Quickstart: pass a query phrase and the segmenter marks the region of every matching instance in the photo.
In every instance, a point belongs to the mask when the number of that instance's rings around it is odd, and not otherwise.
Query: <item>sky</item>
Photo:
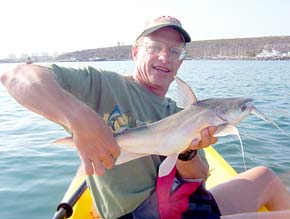
[[[290,0],[141,0],[43,0],[0,0],[0,58],[5,58],[12,54],[19,56],[25,54],[34,55],[41,55],[46,53],[50,55],[73,51],[106,47],[121,45],[131,45],[139,34],[146,21],[151,18],[167,15],[176,17],[181,21],[183,26],[189,33],[193,41],[199,40],[222,39],[252,37],[290,35]]]

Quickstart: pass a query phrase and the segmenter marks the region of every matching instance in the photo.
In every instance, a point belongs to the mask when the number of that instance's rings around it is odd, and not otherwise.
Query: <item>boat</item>
[[[92,211],[92,198],[86,186],[85,179],[85,174],[74,178],[69,187],[61,203],[58,208],[59,212],[62,210],[67,217],[55,216],[54,219],[66,218],[75,219],[96,219],[101,217],[96,216],[96,213]],[[237,173],[223,157],[211,146],[204,148],[205,154],[209,164],[210,175],[206,183],[206,188],[209,189],[215,186],[228,180],[237,174]],[[268,210],[264,207],[259,210],[262,211],[266,211]]]

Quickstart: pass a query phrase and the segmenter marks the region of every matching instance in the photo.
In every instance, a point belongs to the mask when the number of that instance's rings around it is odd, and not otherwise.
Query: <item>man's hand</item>
[[[179,176],[185,178],[189,178],[196,179],[198,178],[203,179],[204,183],[205,182],[208,176],[208,164],[204,161],[197,155],[192,159],[188,161],[184,161],[178,160],[177,161],[176,165]],[[183,152],[190,150],[194,150],[204,148],[212,144],[216,143],[218,139],[215,137],[213,135],[217,129],[217,127],[208,127],[202,130],[201,133],[201,140],[194,139],[191,143],[190,146]]]
[[[97,113],[90,109],[85,107],[84,111],[80,115],[78,120],[73,126],[73,140],[79,152],[80,157],[83,163],[84,168],[87,175],[91,175],[94,173],[98,175],[104,175],[105,169],[109,169],[114,166],[115,160],[120,154],[120,149],[114,138],[111,130],[103,120]]]
[[[62,88],[55,79],[48,68],[32,64],[30,65],[20,65],[11,70],[0,75],[0,80],[6,88],[12,97],[14,97],[19,103],[32,111],[41,115],[52,121],[62,125],[70,129],[73,133],[73,143],[77,148],[82,161],[84,165],[86,174],[91,175],[95,172],[98,175],[102,175],[106,168],[112,168],[114,164],[114,159],[119,157],[120,149],[114,138],[111,129],[105,123],[101,116]]]
[[[218,138],[213,136],[216,131],[218,127],[213,126],[205,128],[201,132],[201,140],[195,139],[192,141],[188,149],[186,150],[194,150],[204,148],[208,146],[216,143],[218,139]]]

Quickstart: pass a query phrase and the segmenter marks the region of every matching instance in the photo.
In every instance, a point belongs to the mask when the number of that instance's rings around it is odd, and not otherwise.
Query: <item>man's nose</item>
[[[169,50],[166,48],[164,48],[159,54],[159,59],[163,61],[164,62],[170,62],[171,60],[171,56]]]

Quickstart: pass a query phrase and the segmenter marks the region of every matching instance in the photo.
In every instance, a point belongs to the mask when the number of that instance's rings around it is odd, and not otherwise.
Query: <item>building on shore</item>
[[[260,60],[290,60],[290,52],[285,52],[283,53],[274,49],[271,50],[273,51],[269,51],[265,49],[263,49],[262,52],[258,53],[256,56],[257,59]]]

